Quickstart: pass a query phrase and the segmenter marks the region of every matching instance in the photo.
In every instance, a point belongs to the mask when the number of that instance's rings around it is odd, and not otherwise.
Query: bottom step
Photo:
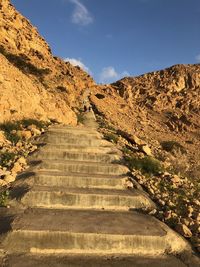
[[[182,251],[187,248],[187,242],[180,237],[166,226],[154,218],[150,216],[135,212],[123,212],[76,210],[59,210],[37,209],[29,209],[15,218],[12,224],[12,231],[9,232],[3,242],[4,249],[13,253],[54,253],[58,254],[73,253],[126,254],[162,254],[166,252],[172,252],[174,253]]]
[[[130,256],[118,256],[120,257],[112,256],[101,257],[97,256],[80,256],[76,255],[66,256],[50,256],[28,255],[8,255],[4,260],[4,266],[9,267],[36,267],[34,266],[43,267],[103,267],[162,267],[187,267],[181,261],[176,258],[172,256],[159,256],[153,257],[147,256],[143,257],[137,256],[136,257]]]

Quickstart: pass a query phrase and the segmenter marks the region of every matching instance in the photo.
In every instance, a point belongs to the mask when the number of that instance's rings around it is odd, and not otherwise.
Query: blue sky
[[[40,33],[47,41],[51,46],[53,54],[65,59],[69,60],[74,64],[79,64],[91,73],[95,80],[100,83],[107,83],[115,81],[125,76],[135,76],[148,72],[165,68],[178,63],[191,64],[200,62],[200,0],[27,0],[11,0],[15,7],[37,27]]]

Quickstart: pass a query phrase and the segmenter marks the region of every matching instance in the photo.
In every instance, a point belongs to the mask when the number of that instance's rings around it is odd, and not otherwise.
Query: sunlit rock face
[[[53,57],[50,47],[45,40],[41,37],[36,28],[32,26],[30,22],[18,12],[8,0],[1,0],[0,5],[0,50],[1,54],[0,59],[0,121],[15,119],[19,119],[23,117],[31,117],[41,119],[54,119],[64,123],[76,124],[76,118],[75,114],[71,109],[80,105],[82,92],[87,88],[95,84],[93,80],[85,71],[73,66],[69,63],[64,61],[57,57]]]

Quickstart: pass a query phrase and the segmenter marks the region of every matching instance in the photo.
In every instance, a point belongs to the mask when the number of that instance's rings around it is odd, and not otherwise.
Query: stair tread
[[[37,185],[39,186],[34,185],[29,192],[39,192],[43,191],[48,192],[68,193],[69,194],[86,194],[91,195],[89,194],[96,195],[102,195],[113,196],[111,195],[120,196],[135,197],[142,196],[140,197],[145,197],[145,195],[142,191],[135,189],[130,189],[132,190],[126,189],[114,189],[88,188],[71,188],[67,187],[65,188],[61,187],[41,186]]]
[[[52,176],[66,177],[82,177],[97,178],[101,179],[101,178],[118,179],[124,179],[128,178],[128,176],[124,174],[119,175],[105,174],[94,174],[80,173],[82,172],[75,173],[59,171],[52,171],[38,170],[33,174],[36,176]]]
[[[167,234],[160,222],[151,216],[135,212],[117,212],[107,211],[85,210],[79,210],[35,209],[28,208],[23,214],[21,214],[15,218],[12,224],[12,230],[21,231],[54,231],[63,232],[86,233],[100,234],[121,235],[129,235],[156,236],[163,237]]]

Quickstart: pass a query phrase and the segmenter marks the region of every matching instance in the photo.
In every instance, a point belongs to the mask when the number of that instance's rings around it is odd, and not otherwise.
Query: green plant
[[[31,125],[35,125],[37,128],[42,129],[40,128],[44,128],[49,125],[47,124],[49,123],[42,121],[41,121],[34,119],[24,119],[20,121],[22,123],[20,124],[24,126],[22,127],[27,127]]]
[[[16,144],[20,139],[21,141],[21,137],[16,134],[16,132],[22,128],[21,122],[19,121],[15,121],[17,122],[7,122],[0,124],[0,129],[4,131],[6,137],[12,144]]]
[[[182,153],[186,153],[186,151],[184,147],[176,141],[165,141],[161,142],[161,145],[164,150],[168,152],[175,152],[173,151],[179,149]]]
[[[159,174],[160,171],[161,173],[164,169],[162,165],[159,160],[156,159],[150,156],[147,156],[143,158],[131,157],[125,157],[126,160],[130,168],[134,169],[138,169],[139,170],[143,173],[155,175]]]
[[[0,207],[2,207],[6,206],[9,198],[9,192],[10,191],[6,190],[2,192],[0,192]]]
[[[116,134],[112,133],[105,133],[104,136],[105,139],[114,143],[117,143],[119,138]]]
[[[0,152],[0,164],[2,167],[6,167],[9,166],[9,165],[14,159],[16,155],[14,154],[16,153],[8,152]]]
[[[77,113],[79,114],[75,114],[77,115],[77,119],[78,123],[83,123],[84,121],[84,113]]]
[[[4,131],[5,132],[12,132],[13,130],[17,130],[16,131],[21,129],[21,125],[20,121],[12,122],[8,121],[6,122],[5,122],[1,124],[0,125],[0,129]]]

